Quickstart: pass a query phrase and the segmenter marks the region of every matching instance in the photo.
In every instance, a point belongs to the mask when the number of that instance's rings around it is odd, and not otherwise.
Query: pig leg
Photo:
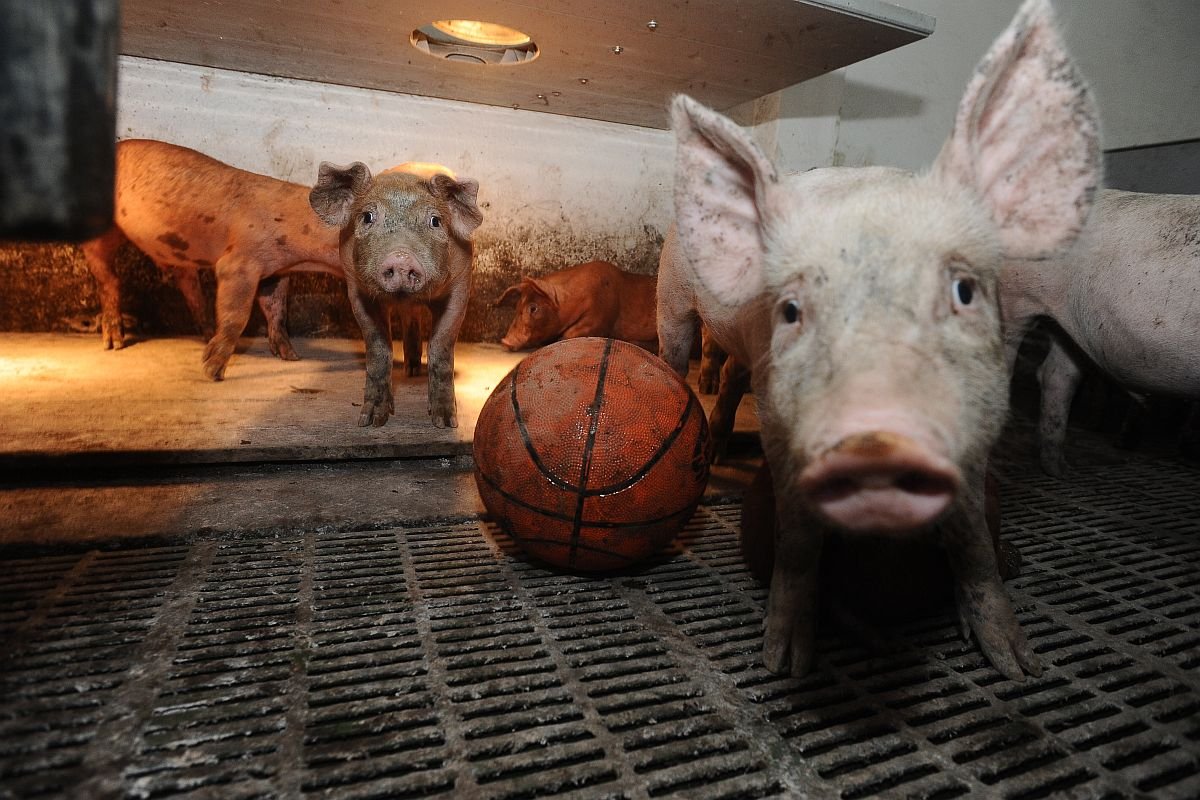
[[[120,306],[120,287],[119,280],[113,266],[117,250],[125,240],[123,233],[115,226],[103,235],[82,244],[87,264],[95,280],[101,308],[100,325],[103,349],[123,349],[125,331]]]
[[[359,427],[371,426],[380,428],[394,411],[391,383],[393,364],[390,317],[388,310],[375,300],[365,296],[348,280],[348,292],[352,310],[364,337],[366,352],[366,379],[362,411],[357,423]]]
[[[657,314],[657,326],[659,345],[659,356],[681,377],[686,378],[688,372],[690,351],[699,327],[699,318],[694,309],[674,307],[669,298],[663,296],[660,290]]]
[[[1048,354],[1038,370],[1038,376],[1041,392],[1041,404],[1039,422],[1039,438],[1040,460],[1043,471],[1054,477],[1062,477],[1066,469],[1063,447],[1072,401],[1083,375],[1082,370],[1074,355],[1057,335],[1051,335]]]
[[[202,359],[204,374],[214,381],[223,379],[225,369],[239,339],[249,320],[257,287],[257,271],[253,265],[235,257],[227,256],[217,261],[216,268],[217,291],[216,304],[217,331],[205,348]]]
[[[710,334],[707,326],[701,324],[701,362],[698,383],[698,389],[701,394],[717,394],[722,386],[722,369],[727,357],[725,352]]]
[[[795,487],[786,477],[801,472],[790,461],[786,435],[772,424],[771,415],[767,415],[762,432],[766,460],[770,464],[771,482],[775,500],[774,555],[764,626],[763,663],[771,672],[801,677],[811,670],[815,657],[815,638],[818,615],[817,605],[820,558],[825,536],[825,526],[806,513],[796,497]]]
[[[268,342],[271,352],[282,360],[293,361],[301,359],[292,347],[287,329],[287,301],[290,279],[286,275],[270,277],[260,281],[257,290],[256,299],[266,321]]]
[[[402,346],[404,361],[405,376],[414,377],[420,374],[422,351],[422,342],[420,316],[421,308],[414,306],[409,306],[401,309]]]
[[[729,440],[732,435],[738,406],[749,386],[750,372],[732,357],[727,357],[721,369],[720,387],[710,420],[709,425],[713,443],[714,462],[723,460],[726,455]]]
[[[212,339],[215,334],[215,324],[205,299],[199,278],[199,271],[195,268],[184,266],[173,265],[166,267],[171,273],[175,284],[184,298],[197,329],[206,342]]]
[[[817,604],[820,553],[825,535],[819,523],[811,519],[804,519],[788,506],[789,502],[780,492],[781,487],[776,487],[775,559],[772,571],[764,627],[763,663],[770,672],[802,677],[811,670],[815,657],[815,634],[818,615]]]
[[[454,385],[454,347],[465,316],[470,289],[470,280],[462,280],[457,282],[444,304],[430,305],[433,312],[433,325],[428,348],[428,384],[429,412],[436,427],[457,427],[456,404]]]
[[[984,475],[979,471],[974,475],[968,475],[960,500],[940,527],[943,542],[955,579],[961,632],[966,639],[973,631],[985,656],[1005,677],[1020,681],[1025,674],[1041,675],[1041,666],[1021,628],[1000,578],[995,545],[987,527],[985,508]]]

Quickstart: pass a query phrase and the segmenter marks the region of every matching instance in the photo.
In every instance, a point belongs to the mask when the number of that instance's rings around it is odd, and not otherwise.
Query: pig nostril
[[[849,496],[855,493],[861,488],[858,482],[848,477],[837,477],[825,481],[816,486],[810,493],[813,500],[818,503],[831,503]]]
[[[390,280],[395,276],[395,271],[393,267],[388,267],[383,270],[382,275],[384,278]]]
[[[917,495],[936,495],[953,494],[954,487],[946,478],[919,471],[911,471],[900,474],[894,481],[895,487],[907,493]]]

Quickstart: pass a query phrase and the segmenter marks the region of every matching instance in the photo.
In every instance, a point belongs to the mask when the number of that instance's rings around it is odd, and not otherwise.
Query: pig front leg
[[[380,301],[365,296],[348,280],[348,290],[351,308],[363,334],[366,352],[366,379],[362,409],[357,423],[359,427],[379,427],[385,424],[389,416],[395,412],[391,384],[393,357],[391,337],[390,314]]]
[[[123,349],[125,331],[120,306],[120,287],[119,280],[113,267],[116,253],[125,238],[119,229],[114,227],[103,235],[82,244],[87,264],[94,278],[101,307],[100,326],[104,349]]]
[[[216,266],[217,289],[216,310],[217,327],[215,335],[206,345],[202,358],[204,372],[211,380],[218,381],[223,379],[225,369],[238,341],[248,322],[252,310],[257,284],[257,274],[251,265],[238,258],[226,257],[219,260]]]
[[[942,539],[955,580],[961,632],[966,640],[973,631],[984,654],[996,669],[1011,680],[1023,680],[1026,673],[1036,676],[1041,674],[1041,665],[1024,635],[1001,580],[994,541],[987,525],[984,495],[984,478],[981,472],[970,477],[957,503],[941,526]]]
[[[770,588],[767,598],[767,618],[763,625],[762,662],[772,673],[793,675],[797,679],[809,673],[816,656],[817,606],[817,585],[820,580],[821,547],[824,540],[821,525],[810,519],[806,521],[791,509],[787,509],[788,500],[781,500],[780,487],[775,486],[775,564],[770,575]]]
[[[442,303],[430,304],[433,315],[433,328],[430,336],[428,350],[428,388],[429,410],[433,423],[437,427],[457,428],[456,402],[454,386],[454,347],[465,316],[470,289],[470,280],[461,280],[452,288],[450,296]]]
[[[256,299],[266,321],[268,342],[271,352],[281,360],[292,361],[301,359],[291,345],[287,327],[287,302],[290,279],[286,275],[267,278],[259,282]]]
[[[802,677],[811,671],[815,658],[815,647],[818,607],[819,561],[825,533],[822,525],[802,510],[795,498],[795,491],[784,476],[790,475],[791,471],[786,464],[782,469],[770,468],[775,500],[774,561],[772,569],[764,627],[763,664],[773,673]]]
[[[1054,477],[1061,477],[1067,472],[1063,449],[1071,405],[1083,375],[1080,365],[1065,343],[1055,334],[1050,337],[1050,348],[1037,373],[1041,394],[1039,424],[1039,449],[1040,461],[1043,471]]]

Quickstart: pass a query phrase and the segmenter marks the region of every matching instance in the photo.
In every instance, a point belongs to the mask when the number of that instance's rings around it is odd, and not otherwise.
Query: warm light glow
[[[520,31],[498,24],[473,20],[452,19],[435,21],[431,23],[433,27],[445,34],[470,43],[482,45],[512,47],[527,45],[531,40],[528,35]]]

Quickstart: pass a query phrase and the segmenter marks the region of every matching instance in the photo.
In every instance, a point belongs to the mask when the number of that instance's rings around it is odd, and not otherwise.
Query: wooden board
[[[149,339],[116,351],[102,351],[98,336],[89,335],[0,333],[0,467],[12,473],[28,467],[275,462],[379,458],[437,458],[469,453],[477,415],[494,387],[526,353],[509,353],[494,344],[459,343],[456,350],[456,390],[459,406],[459,428],[452,430],[434,428],[427,414],[426,377],[406,378],[398,368],[395,379],[396,415],[382,428],[357,428],[364,378],[362,341],[335,339],[292,339],[303,360],[285,363],[270,355],[264,339],[246,339],[229,364],[224,382],[210,382],[199,368],[203,345],[198,338]],[[739,430],[758,430],[750,399],[738,416]],[[704,396],[701,403],[710,410],[714,399]]]
[[[713,0],[661,3],[630,3],[619,0],[424,0],[384,4],[369,2],[328,3],[315,0],[124,0],[121,52],[137,56],[279,76],[519,108],[665,129],[668,97],[684,91],[721,110],[922,38],[932,31],[934,19],[879,0],[763,0],[741,3]],[[436,19],[468,18],[501,23],[531,35],[541,54],[529,63],[512,66],[489,66],[440,60],[419,52],[408,41],[413,30]]]

